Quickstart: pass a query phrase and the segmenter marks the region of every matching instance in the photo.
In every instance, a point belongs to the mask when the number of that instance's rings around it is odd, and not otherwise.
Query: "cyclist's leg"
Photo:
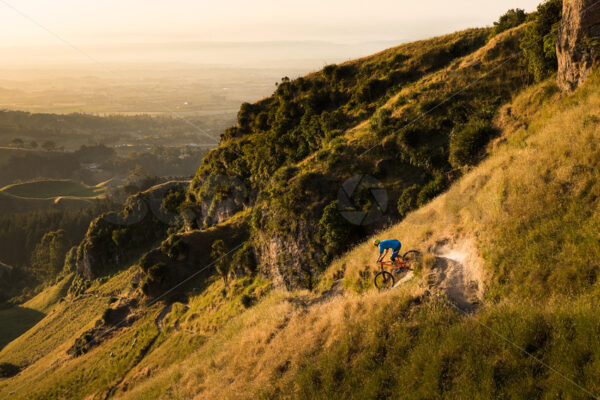
[[[399,250],[401,249],[397,249],[393,250],[393,251],[391,255],[391,261],[394,262],[395,262],[396,258],[399,257]]]

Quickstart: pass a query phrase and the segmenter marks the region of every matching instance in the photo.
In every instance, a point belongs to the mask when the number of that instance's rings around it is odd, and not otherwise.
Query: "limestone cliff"
[[[600,2],[596,0],[563,0],[563,15],[558,34],[557,43],[558,73],[558,86],[565,91],[572,91],[578,88],[588,76],[598,56],[598,47],[596,42],[600,37]]]

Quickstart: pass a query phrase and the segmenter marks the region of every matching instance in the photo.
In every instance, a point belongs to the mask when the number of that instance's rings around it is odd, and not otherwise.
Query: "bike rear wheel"
[[[392,274],[386,271],[382,271],[375,275],[374,281],[375,287],[381,290],[382,289],[388,289],[393,287],[395,282],[395,280]]]

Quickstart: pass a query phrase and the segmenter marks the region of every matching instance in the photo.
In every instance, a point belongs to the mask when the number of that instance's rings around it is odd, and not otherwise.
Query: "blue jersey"
[[[391,240],[384,240],[379,243],[379,248],[380,254],[384,252],[384,250],[388,249],[392,249],[395,252],[399,251],[401,247],[401,243],[399,240],[393,239],[389,239]]]

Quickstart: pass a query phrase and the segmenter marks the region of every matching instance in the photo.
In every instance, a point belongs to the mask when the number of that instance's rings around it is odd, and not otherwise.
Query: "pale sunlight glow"
[[[216,1],[166,0],[60,0],[51,2],[46,0],[0,0],[0,23],[3,33],[0,37],[0,46],[41,45],[57,44],[55,38],[7,6],[9,4],[72,43],[90,44],[97,43],[194,41],[255,41],[320,40],[347,43],[386,40],[410,40],[469,27],[488,25],[507,9],[517,7],[532,11],[541,0],[427,0],[418,2],[411,0],[314,0],[292,1],[270,0],[222,0]]]

